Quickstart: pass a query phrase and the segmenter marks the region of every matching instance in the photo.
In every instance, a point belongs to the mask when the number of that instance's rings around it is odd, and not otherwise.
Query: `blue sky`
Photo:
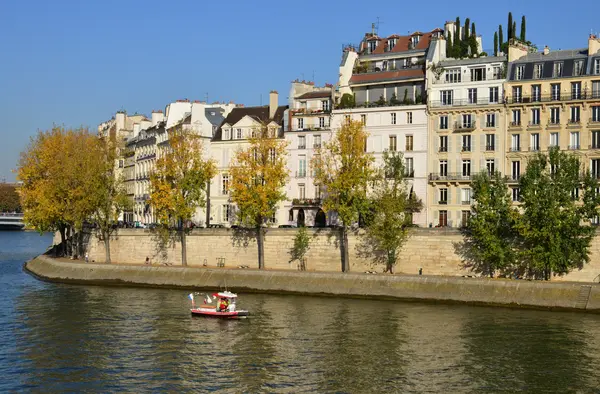
[[[0,179],[15,180],[11,170],[15,168],[20,154],[36,131],[51,128],[54,123],[76,127],[81,125],[95,127],[121,109],[148,114],[154,109],[162,109],[171,101],[184,98],[214,101],[232,100],[249,106],[267,102],[268,91],[279,90],[281,105],[286,102],[291,79],[315,79],[317,84],[336,81],[343,43],[357,43],[379,16],[380,22],[379,35],[403,34],[417,30],[428,31],[460,16],[462,22],[467,17],[476,22],[477,33],[483,35],[484,48],[492,48],[493,33],[502,22],[506,34],[507,13],[511,10],[519,24],[521,15],[526,14],[528,39],[540,46],[549,45],[552,49],[585,47],[590,30],[600,31],[600,3],[591,2],[581,8],[553,0],[504,1],[495,3],[467,0],[452,2],[438,0],[414,1],[381,0],[374,3],[359,1],[319,1],[309,0],[294,2],[264,0],[217,2],[178,0],[171,2],[151,0],[113,0],[93,1],[69,0],[2,0],[0,4],[0,120]]]

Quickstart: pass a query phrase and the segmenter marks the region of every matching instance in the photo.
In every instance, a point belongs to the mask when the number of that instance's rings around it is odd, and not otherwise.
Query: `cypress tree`
[[[470,25],[470,19],[468,18],[465,19],[464,35],[463,39],[466,41],[468,41],[468,38],[470,35],[469,29]]]
[[[516,21],[513,22],[512,31],[512,38],[516,38]]]
[[[504,41],[503,30],[502,25],[499,25],[498,35],[499,37],[499,48],[501,48],[504,43]]]
[[[476,33],[475,24],[476,23],[472,22],[471,27],[471,35],[476,36]]]
[[[526,18],[523,14],[521,24],[520,39],[520,40],[524,42],[526,41]]]
[[[508,17],[508,36],[507,41],[511,41],[509,40],[514,37],[512,35],[512,31],[513,21],[512,12],[509,12]]]
[[[456,46],[459,41],[460,43],[461,38],[460,33],[461,26],[460,21],[460,17],[457,17],[455,22],[456,30],[455,28],[454,45]]]
[[[453,47],[452,32],[449,32],[446,43],[446,56],[449,57],[453,57]]]
[[[495,32],[494,35],[494,56],[497,56],[498,54],[498,32]]]

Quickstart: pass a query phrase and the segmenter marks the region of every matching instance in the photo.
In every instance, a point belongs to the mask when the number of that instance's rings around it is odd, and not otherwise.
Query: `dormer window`
[[[225,131],[224,136],[224,140],[228,140],[231,139],[231,130],[230,128],[226,128]]]
[[[236,139],[242,139],[242,129],[240,128],[239,127],[236,131]]]
[[[387,42],[388,47],[387,50],[390,51],[394,48],[397,42],[397,39],[395,38],[391,38],[393,39],[389,39]]]
[[[582,75],[583,71],[583,60],[578,60],[574,62],[573,76],[578,76]]]
[[[543,72],[543,63],[539,63],[541,64],[535,64],[534,67],[534,79],[538,79],[542,78]]]
[[[525,66],[521,65],[522,66],[517,66],[515,70],[515,80],[522,80],[524,76],[524,72]]]
[[[415,48],[419,42],[420,38],[420,36],[416,35],[414,36],[412,36],[411,39],[412,47]]]
[[[553,77],[562,77],[563,73],[563,62],[555,62],[554,64],[553,73]]]
[[[600,75],[600,59],[595,59],[594,64],[594,74],[596,75]]]
[[[368,52],[371,53],[376,49],[377,45],[377,41],[375,40],[370,40],[368,43]]]

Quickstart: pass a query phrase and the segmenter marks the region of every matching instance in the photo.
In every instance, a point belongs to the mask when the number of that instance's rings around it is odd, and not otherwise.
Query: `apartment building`
[[[458,227],[466,225],[469,219],[472,195],[471,182],[474,175],[481,171],[504,173],[505,143],[505,116],[503,83],[505,79],[505,57],[480,57],[461,59],[445,58],[445,43],[434,49],[439,52],[433,56],[427,73],[429,142],[428,143],[428,200],[425,205],[429,213],[429,227]]]
[[[526,168],[528,156],[539,151],[547,151],[549,147],[557,146],[562,150],[572,151],[578,155],[585,169],[590,169],[595,176],[600,177],[600,38],[590,34],[587,48],[551,51],[547,46],[542,52],[531,53],[528,48],[516,42],[511,43],[509,50],[509,74],[505,86],[508,123],[506,138],[507,147],[506,164],[514,202],[519,200],[518,180]]]
[[[324,142],[329,141],[331,134],[331,116],[334,90],[332,84],[321,87],[315,86],[313,82],[299,81],[292,81],[289,98],[289,121],[284,134],[288,144],[288,168],[290,176],[286,191],[288,199],[283,206],[284,213],[288,215],[287,224],[294,226],[324,226],[328,225],[327,216],[321,208],[323,192],[319,186],[315,184],[314,173],[311,168],[311,161]]]

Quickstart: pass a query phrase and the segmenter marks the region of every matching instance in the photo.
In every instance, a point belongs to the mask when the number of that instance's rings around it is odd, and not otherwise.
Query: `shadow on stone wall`
[[[155,246],[154,249],[154,255],[150,257],[151,261],[156,261],[157,259],[159,263],[167,264],[169,259],[169,249],[174,249],[175,243],[180,241],[180,237],[177,231],[162,226],[158,226],[150,230],[151,237]]]

